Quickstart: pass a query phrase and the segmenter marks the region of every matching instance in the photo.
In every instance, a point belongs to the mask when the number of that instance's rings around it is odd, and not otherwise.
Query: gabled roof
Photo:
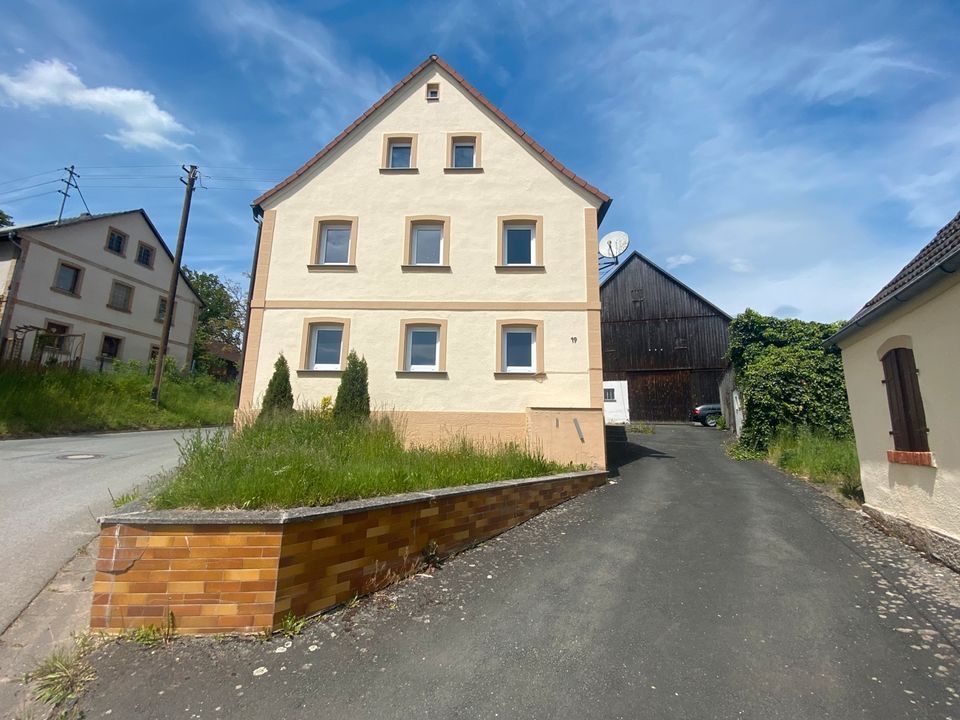
[[[455,70],[436,54],[430,56],[413,70],[306,163],[286,179],[254,200],[252,204],[255,208],[279,191],[300,177],[336,148],[345,139],[381,107],[423,72],[432,66],[437,66],[446,72],[470,95],[486,108],[507,128],[551,165],[554,170],[599,199],[603,203],[598,212],[598,222],[602,220],[612,200],[609,196],[584,180],[567,168],[470,84]]]
[[[877,319],[896,306],[900,302],[904,302],[944,278],[960,269],[960,213],[938,232],[934,238],[888,283],[856,313],[846,325],[825,343],[831,345]]]
[[[92,221],[136,213],[140,214],[154,235],[160,246],[172,262],[176,259],[143,208],[131,210],[96,214],[87,213],[72,217],[64,218],[59,221],[53,220],[30,224],[0,228],[0,240],[16,236],[20,232],[28,230],[51,230]],[[181,269],[180,274],[181,279],[203,305],[202,300]]]
[[[645,263],[674,283],[707,305],[728,321],[732,320],[731,316],[697,292],[639,252],[634,250],[627,258],[618,264],[614,270],[600,284],[601,290],[614,277],[634,260],[639,260]]]

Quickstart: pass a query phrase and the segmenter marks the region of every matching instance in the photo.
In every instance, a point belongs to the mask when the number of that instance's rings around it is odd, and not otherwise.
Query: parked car
[[[721,404],[704,404],[694,408],[690,413],[689,418],[690,422],[700,422],[703,426],[715,427],[719,418],[721,417]]]

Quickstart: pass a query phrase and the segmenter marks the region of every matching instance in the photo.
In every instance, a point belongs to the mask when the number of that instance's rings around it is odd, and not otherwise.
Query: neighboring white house
[[[114,359],[147,362],[158,352],[173,263],[172,255],[144,210],[81,216],[55,221],[0,229],[0,357],[24,362],[68,364],[94,370],[108,367]],[[167,354],[181,365],[189,364],[201,301],[181,274]]]
[[[559,163],[440,58],[431,56],[291,177],[253,202],[256,216],[261,219],[238,418],[256,412],[280,352],[293,366],[292,389],[301,407],[336,393],[349,349],[354,349],[368,360],[371,401],[377,410],[401,413],[408,441],[433,444],[457,437],[530,443],[552,459],[594,466],[605,465],[597,244],[597,230],[610,199]]]
[[[861,480],[866,502],[864,510],[903,537],[960,571],[960,381],[960,218],[959,214],[828,342],[840,346],[861,469]]]

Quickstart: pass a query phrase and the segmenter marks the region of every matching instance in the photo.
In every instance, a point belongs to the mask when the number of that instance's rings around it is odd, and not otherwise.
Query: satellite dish
[[[629,238],[626,232],[620,231],[612,231],[601,238],[599,242],[599,252],[603,257],[610,258],[617,258],[626,251],[629,242]]]

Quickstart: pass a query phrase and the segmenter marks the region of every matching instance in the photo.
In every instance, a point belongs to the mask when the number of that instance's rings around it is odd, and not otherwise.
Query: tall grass
[[[188,378],[175,372],[165,373],[159,408],[150,401],[152,374],[148,375],[142,366],[122,363],[117,370],[98,373],[51,368],[47,369],[0,368],[0,435],[51,434],[87,431],[172,428],[224,424],[231,421],[236,389],[236,384],[218,382],[208,377]]]
[[[339,423],[319,412],[309,411],[288,416],[264,418],[232,435],[221,431],[205,437],[198,433],[181,445],[181,466],[175,475],[161,486],[150,502],[157,508],[257,508],[319,506],[341,501],[427,489],[544,475],[568,469],[514,444],[480,446],[460,439],[443,447],[405,449],[402,436],[387,419],[347,424]]]
[[[814,482],[834,485],[845,496],[862,502],[863,496],[860,484],[860,469],[854,439],[839,439],[821,432],[815,432],[807,428],[780,430],[768,447],[768,459],[783,470],[805,477]]]

